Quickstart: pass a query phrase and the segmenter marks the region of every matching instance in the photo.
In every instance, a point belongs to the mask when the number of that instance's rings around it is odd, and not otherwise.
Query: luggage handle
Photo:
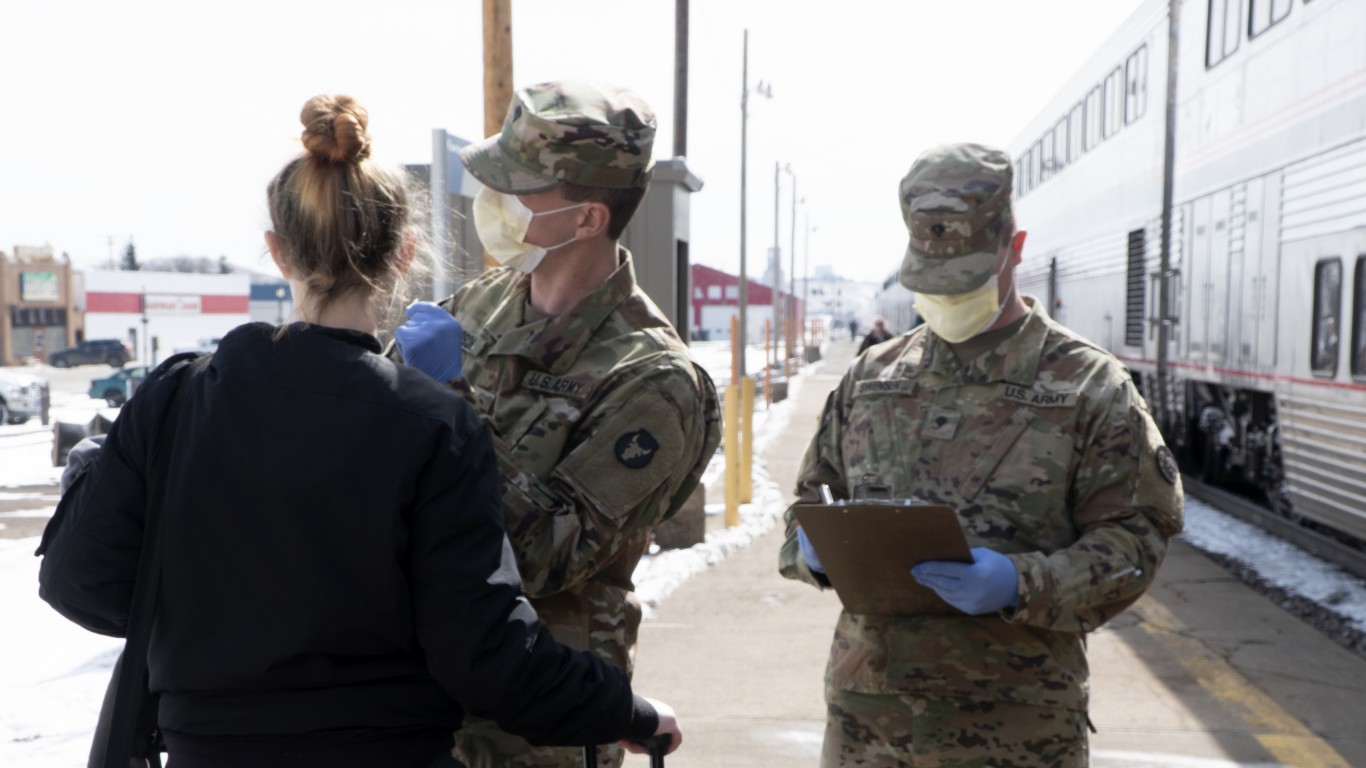
[[[635,742],[646,748],[650,757],[651,768],[664,768],[664,755],[668,752],[671,741],[671,734],[666,733],[651,737],[647,739]],[[596,768],[597,749],[595,745],[586,745],[583,749],[583,762],[584,768]]]

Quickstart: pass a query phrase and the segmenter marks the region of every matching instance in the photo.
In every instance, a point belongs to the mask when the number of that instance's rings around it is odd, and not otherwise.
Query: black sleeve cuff
[[[631,720],[624,738],[633,741],[642,741],[655,735],[659,725],[659,717],[652,705],[645,699],[638,694],[634,696]]]

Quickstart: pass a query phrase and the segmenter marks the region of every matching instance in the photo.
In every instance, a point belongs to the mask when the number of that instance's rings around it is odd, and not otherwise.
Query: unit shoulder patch
[[[622,434],[615,443],[615,454],[619,462],[629,468],[636,469],[644,468],[650,464],[660,446],[658,440],[647,430],[643,428]]]
[[[1163,445],[1156,450],[1155,460],[1160,473],[1167,482],[1174,485],[1179,477],[1179,469],[1173,454],[1167,446]]]

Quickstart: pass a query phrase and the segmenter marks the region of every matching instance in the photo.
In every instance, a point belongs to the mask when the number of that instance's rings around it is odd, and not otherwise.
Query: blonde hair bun
[[[303,107],[300,117],[303,126],[302,141],[309,154],[315,158],[334,163],[355,163],[370,156],[371,142],[367,129],[368,123],[368,112],[356,99],[347,95],[320,95],[312,98]]]

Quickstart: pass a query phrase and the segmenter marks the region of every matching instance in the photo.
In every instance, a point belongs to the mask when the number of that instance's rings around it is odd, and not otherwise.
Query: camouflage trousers
[[[491,721],[467,716],[464,724],[455,735],[455,754],[471,768],[583,768],[583,747],[534,747],[520,737],[503,732]],[[597,768],[620,768],[624,757],[624,750],[614,743],[597,747]]]
[[[1085,768],[1088,764],[1087,723],[1085,712],[1002,702],[927,699],[908,695],[855,693],[827,688],[828,715],[820,768]]]

